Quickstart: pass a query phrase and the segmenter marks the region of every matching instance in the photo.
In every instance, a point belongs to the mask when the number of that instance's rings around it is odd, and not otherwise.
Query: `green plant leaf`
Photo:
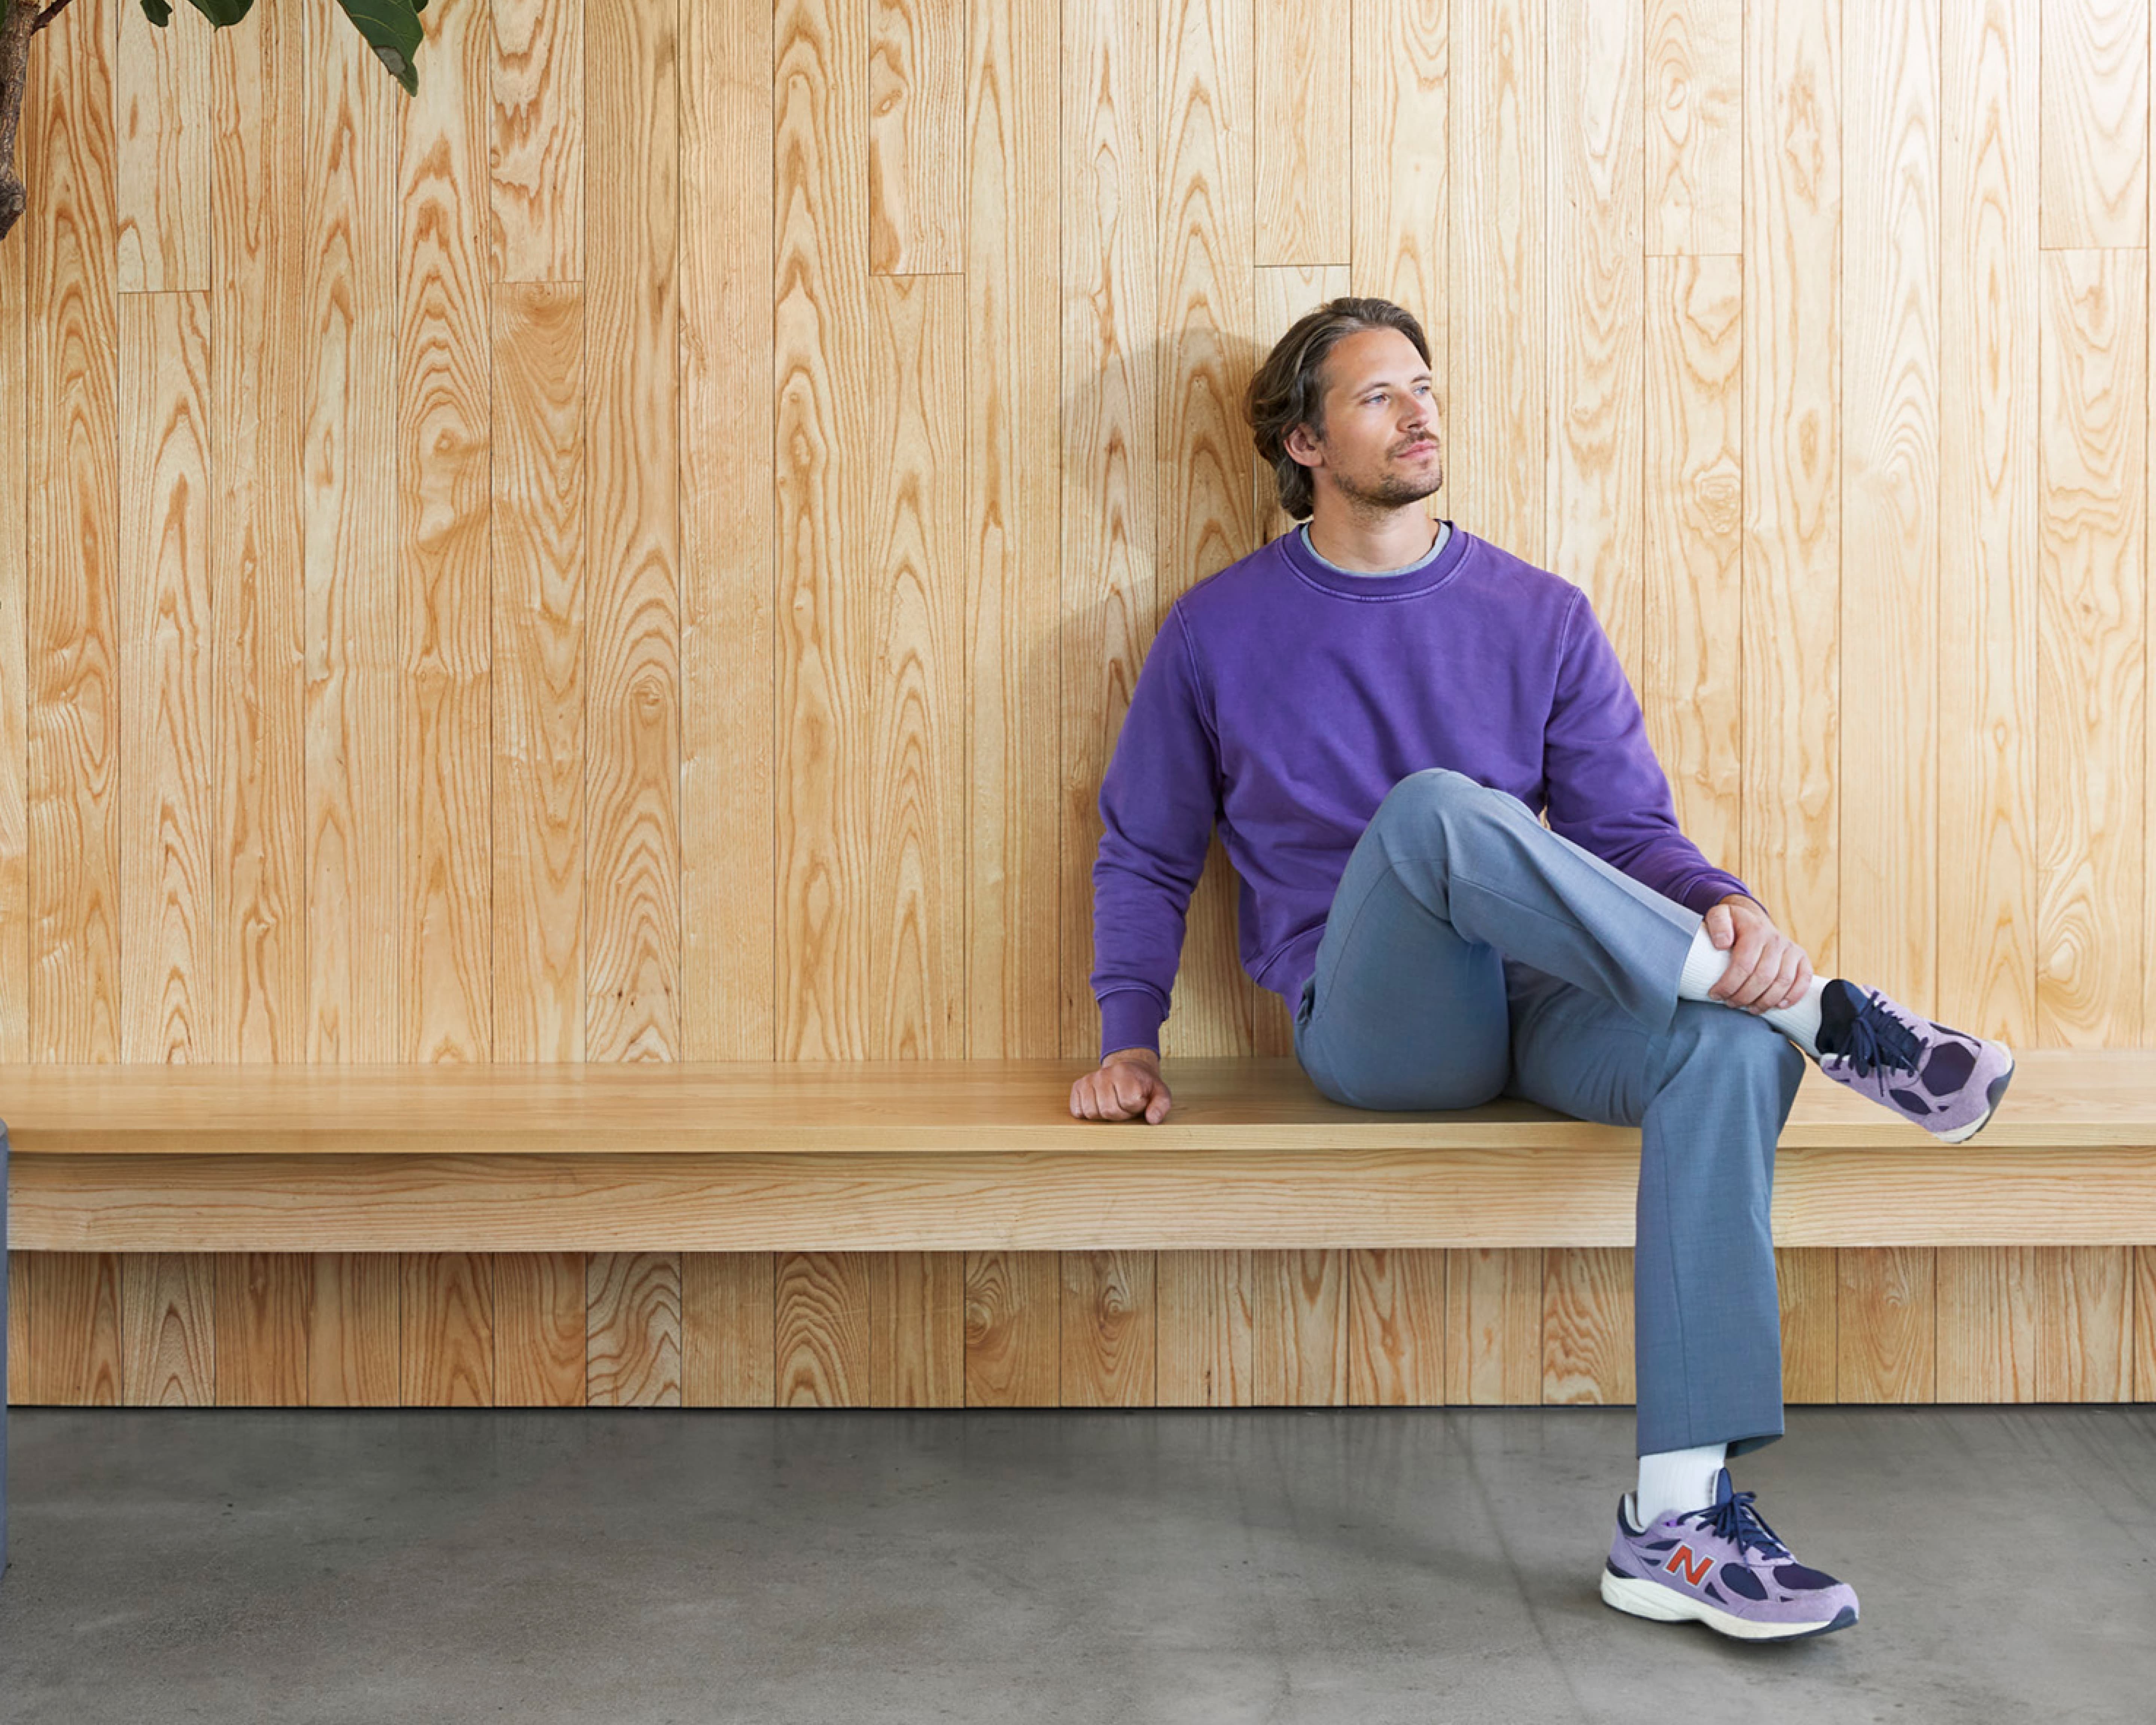
[[[172,8],[168,0],[141,0],[141,8],[145,15],[152,24],[161,28],[167,26]],[[4,23],[5,6],[0,6],[0,23]]]
[[[191,0],[191,4],[215,26],[222,28],[238,23],[244,18],[251,8],[254,0]],[[151,17],[151,22],[162,24],[164,19],[149,11],[153,0],[143,0],[145,13]],[[167,0],[154,0],[167,17],[172,10]]]
[[[341,6],[371,48],[409,95],[416,95],[418,89],[415,58],[424,33],[418,18],[425,0],[338,0]]]

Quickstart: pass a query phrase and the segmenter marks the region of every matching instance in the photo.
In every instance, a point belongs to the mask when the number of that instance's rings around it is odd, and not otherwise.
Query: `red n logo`
[[[1689,1546],[1681,1544],[1671,1555],[1665,1566],[1666,1571],[1675,1574],[1681,1571],[1687,1583],[1696,1587],[1701,1584],[1712,1572],[1714,1561],[1712,1553],[1695,1556]]]

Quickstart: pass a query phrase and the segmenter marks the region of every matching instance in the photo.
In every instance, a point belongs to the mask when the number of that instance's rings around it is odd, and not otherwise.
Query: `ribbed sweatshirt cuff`
[[[1149,990],[1132,988],[1115,990],[1098,999],[1102,1020],[1101,1059],[1118,1050],[1137,1047],[1148,1048],[1158,1055],[1158,1028],[1165,1015]]]

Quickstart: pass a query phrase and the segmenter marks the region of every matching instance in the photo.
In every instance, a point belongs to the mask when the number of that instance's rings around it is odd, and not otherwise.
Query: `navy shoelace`
[[[1866,997],[1849,1027],[1846,1047],[1841,1052],[1850,1060],[1857,1076],[1868,1077],[1882,1066],[1912,1074],[1917,1069],[1919,1045],[1914,1032],[1871,999]]]
[[[1691,1517],[1722,1538],[1734,1545],[1741,1556],[1748,1546],[1758,1546],[1768,1557],[1790,1558],[1791,1554],[1753,1507],[1754,1492],[1738,1491],[1711,1509],[1695,1512]]]

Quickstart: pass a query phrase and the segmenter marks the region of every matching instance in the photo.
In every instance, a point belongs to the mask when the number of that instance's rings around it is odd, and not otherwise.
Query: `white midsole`
[[[1688,1598],[1661,1584],[1652,1581],[1618,1576],[1605,1568],[1601,1575],[1601,1594],[1606,1604],[1640,1617],[1664,1621],[1696,1620],[1704,1622],[1722,1633],[1736,1638],[1758,1640],[1780,1639],[1815,1632],[1827,1627],[1827,1623],[1775,1623],[1749,1620],[1720,1609],[1705,1601]]]

